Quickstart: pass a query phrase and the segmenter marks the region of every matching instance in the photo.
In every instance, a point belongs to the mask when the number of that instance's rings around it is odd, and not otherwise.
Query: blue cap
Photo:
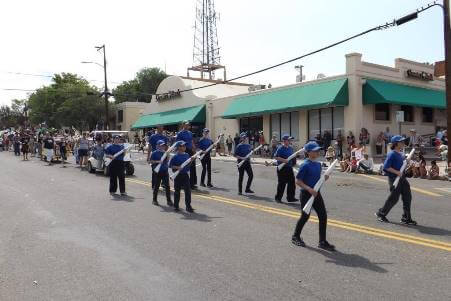
[[[403,142],[403,141],[407,139],[399,135],[396,135],[391,138],[391,143]]]
[[[241,138],[247,138],[247,136],[246,132],[242,132],[240,135]]]
[[[203,130],[204,134],[205,132],[209,132],[211,131],[207,128],[204,128]]]
[[[290,140],[290,138],[291,138],[289,134],[285,134],[282,136],[282,140]]]
[[[181,140],[176,142],[176,147],[184,146],[187,144],[183,141]]]
[[[313,141],[306,143],[304,147],[304,148],[306,152],[318,151],[322,149],[318,144],[319,143],[317,143]]]
[[[158,140],[157,142],[157,146],[166,145],[166,142],[163,140]]]

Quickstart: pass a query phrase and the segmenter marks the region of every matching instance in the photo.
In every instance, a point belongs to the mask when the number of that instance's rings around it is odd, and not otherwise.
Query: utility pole
[[[449,0],[444,0],[444,34],[445,56],[445,73],[446,89],[447,111],[447,128],[448,142],[450,137],[450,133],[449,132],[451,128],[451,61],[450,63],[451,55],[451,30],[450,25],[451,27],[450,20],[450,4]],[[448,174],[450,173],[451,163],[451,151],[448,151]]]
[[[296,82],[302,82],[303,80],[303,67],[305,66],[301,65],[296,65],[295,68],[297,71],[298,69],[300,73],[299,76],[299,80]]]
[[[107,83],[107,67],[106,56],[105,43],[104,45],[95,47],[98,51],[103,50],[104,60],[103,66],[104,70],[104,90],[103,94],[105,99],[105,116],[104,129],[107,130],[110,128],[109,125],[109,99],[108,101],[109,95]]]

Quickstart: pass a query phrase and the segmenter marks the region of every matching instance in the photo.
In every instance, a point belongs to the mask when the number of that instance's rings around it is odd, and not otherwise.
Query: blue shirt
[[[289,146],[287,147],[283,145],[282,145],[278,147],[276,152],[274,155],[274,157],[280,157],[286,159],[291,155],[293,154],[293,148]],[[291,168],[293,165],[293,160],[290,160],[286,165],[290,166]],[[278,161],[277,160],[278,165],[279,165],[284,162]]]
[[[390,167],[399,171],[403,165],[404,157],[402,154],[395,151],[390,151],[387,156],[386,161],[385,159],[383,170],[387,173],[389,177],[393,179],[397,177],[398,176],[394,174],[387,171],[388,167],[389,169]]]
[[[235,156],[246,157],[252,150],[251,144],[241,143],[236,147],[235,152]]]
[[[191,131],[187,130],[181,130],[177,135],[176,140],[179,141],[181,140],[185,142],[186,144],[186,148],[191,149],[193,148],[193,143],[192,145],[193,139],[193,135]]]
[[[204,151],[208,149],[208,147],[210,147],[213,143],[211,139],[207,138],[201,138],[198,143],[199,150],[200,149]]]
[[[160,161],[162,157],[165,152],[160,150],[156,150],[151,153],[150,161],[151,160],[156,161]],[[160,167],[160,172],[164,172],[164,173],[168,171],[168,157],[166,157],[166,158],[163,162]],[[158,164],[159,163],[156,163],[152,164],[152,169],[156,168]]]
[[[191,157],[186,153],[181,153],[183,154],[177,153],[173,156],[169,163],[169,167],[180,166],[187,160]],[[192,164],[189,164],[183,168],[180,172],[181,173],[188,173],[190,170],[190,165]]]
[[[310,187],[314,189],[315,184],[320,180],[322,168],[321,167],[321,163],[307,159],[301,165],[299,169],[299,171],[296,177],[296,178],[300,180]]]
[[[168,143],[168,138],[162,134],[156,133],[152,135],[151,134],[149,141],[150,144],[152,148],[152,150],[156,150],[157,149],[157,145],[156,145],[159,140],[162,140],[166,142],[164,143]]]
[[[113,156],[120,151],[124,149],[124,147],[123,145],[115,144],[111,144],[105,149],[105,153],[109,155],[113,155]],[[122,154],[115,158],[115,160],[123,161],[124,157],[124,153],[122,153]]]

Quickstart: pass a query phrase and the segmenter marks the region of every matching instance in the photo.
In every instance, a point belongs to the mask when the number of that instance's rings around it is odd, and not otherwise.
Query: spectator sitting
[[[350,159],[349,154],[345,154],[343,160],[341,161],[340,162],[341,171],[345,173],[350,165]]]
[[[439,166],[437,165],[435,160],[434,159],[431,163],[431,166],[429,170],[429,179],[432,180],[439,180],[442,178],[439,175]]]
[[[325,155],[325,159],[330,163],[335,159],[335,151],[333,147],[331,146],[329,146],[327,150]]]
[[[384,170],[384,164],[381,164],[379,167],[379,169],[378,174],[382,176],[386,176],[387,175],[385,171]],[[385,156],[382,161],[383,162],[385,162],[386,158],[386,156]]]
[[[354,172],[356,171],[358,166],[357,165],[357,161],[355,156],[352,156],[350,162],[350,163],[347,170],[348,173]]]
[[[357,171],[360,171],[360,169],[363,169],[364,173],[368,174],[372,174],[373,172],[373,166],[374,168],[373,160],[369,158],[368,154],[364,154],[364,158],[358,161]]]
[[[443,144],[441,146],[440,144],[439,151],[442,161],[446,161],[447,160],[448,152],[448,146]]]

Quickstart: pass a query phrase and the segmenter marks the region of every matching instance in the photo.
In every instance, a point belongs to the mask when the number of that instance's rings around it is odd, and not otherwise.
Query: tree
[[[75,126],[81,130],[93,129],[98,122],[102,118],[103,102],[98,88],[89,84],[86,80],[74,74],[68,73],[55,74],[51,85],[40,88],[29,97],[28,104],[30,108],[30,121],[35,124],[46,122],[49,127],[59,128],[63,126]]]
[[[151,94],[155,94],[159,85],[168,75],[163,71],[158,68],[143,68],[138,72],[133,80],[127,81],[116,87],[113,91],[115,102],[119,103],[127,101],[132,101],[145,102],[149,103],[151,99]]]

